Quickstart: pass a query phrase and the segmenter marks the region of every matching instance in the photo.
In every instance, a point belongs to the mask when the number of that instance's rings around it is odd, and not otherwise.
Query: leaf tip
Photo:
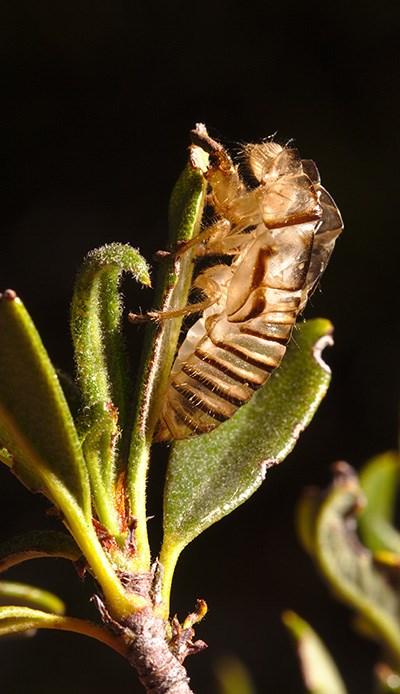
[[[7,301],[12,302],[10,301],[14,301],[18,298],[15,291],[11,289],[7,289],[2,293],[0,293],[0,300]]]
[[[333,337],[333,325],[328,321],[323,321],[327,323],[326,324],[325,332],[318,338],[314,344],[312,349],[313,357],[315,361],[323,370],[329,374],[331,373],[331,369],[322,357],[323,350],[327,347],[333,346],[334,342]]]
[[[352,485],[354,484],[358,485],[358,478],[357,474],[352,466],[345,461],[340,460],[336,462],[332,465],[332,469],[334,474],[334,482],[337,484],[344,485],[347,483]]]
[[[199,171],[204,174],[207,171],[209,158],[206,152],[200,147],[196,145],[192,145],[190,148],[189,161],[193,169]]]

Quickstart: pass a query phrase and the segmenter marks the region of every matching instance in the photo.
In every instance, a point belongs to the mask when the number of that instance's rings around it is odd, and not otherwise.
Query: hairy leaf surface
[[[269,467],[282,461],[293,448],[300,434],[308,424],[325,394],[330,380],[330,371],[320,358],[321,348],[330,343],[331,323],[322,319],[316,319],[300,326],[290,344],[280,368],[275,371],[265,386],[259,390],[248,404],[239,409],[231,420],[221,425],[214,431],[173,445],[167,472],[164,507],[164,528],[165,532],[162,559],[163,565],[170,564],[187,544],[208,527],[229,513],[249,498],[262,483]]]

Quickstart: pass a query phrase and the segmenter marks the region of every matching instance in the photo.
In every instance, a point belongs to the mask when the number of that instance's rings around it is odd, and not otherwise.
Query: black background
[[[397,325],[398,301],[398,42],[400,13],[397,3],[370,1],[311,2],[290,0],[240,3],[175,1],[138,3],[107,0],[15,2],[3,0],[0,6],[1,138],[2,195],[0,268],[1,288],[13,287],[24,300],[56,365],[73,370],[67,319],[75,271],[87,251],[106,242],[123,241],[139,247],[147,258],[165,244],[168,195],[185,161],[189,130],[198,120],[206,123],[214,136],[237,148],[240,142],[257,141],[276,132],[280,142],[292,138],[304,157],[316,159],[325,184],[341,208],[346,226],[326,275],[305,316],[328,316],[335,325],[335,347],[324,355],[334,371],[331,389],[314,420],[285,464],[269,472],[265,485],[252,500],[204,534],[184,552],[174,583],[173,608],[183,618],[198,597],[206,597],[211,612],[197,633],[209,643],[209,650],[187,662],[194,689],[199,693],[218,692],[212,669],[223,654],[236,654],[252,672],[258,692],[302,692],[302,687],[293,650],[279,619],[283,609],[290,607],[312,622],[334,652],[351,692],[369,692],[376,649],[349,630],[350,612],[332,601],[298,544],[293,525],[293,507],[304,485],[329,483],[329,464],[342,458],[359,467],[369,456],[396,446],[398,401]],[[24,692],[92,694],[111,690],[142,691],[127,663],[103,646],[72,634],[42,632],[29,641],[4,642],[0,655],[2,691],[18,694]],[[7,577],[39,584],[64,596],[70,614],[94,616],[94,608],[86,605],[91,586],[83,588],[68,562],[41,560],[10,571]],[[1,519],[3,536],[52,524],[44,518],[45,502],[24,490],[5,469],[0,471],[2,488]],[[160,522],[160,490],[166,455],[163,448],[156,455],[151,478],[150,507],[155,538]],[[151,307],[151,293],[125,286],[130,309]],[[129,326],[133,364],[140,333]]]

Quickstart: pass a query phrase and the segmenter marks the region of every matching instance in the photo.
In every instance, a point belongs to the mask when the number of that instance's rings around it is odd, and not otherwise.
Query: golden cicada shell
[[[194,283],[204,294],[205,300],[199,306],[206,306],[200,317],[188,331],[179,350],[170,374],[156,433],[156,440],[183,439],[210,431],[233,415],[239,407],[248,402],[254,393],[280,364],[297,318],[325,269],[337,238],[343,228],[341,216],[333,200],[320,183],[320,177],[314,162],[300,159],[297,149],[270,141],[244,146],[244,156],[251,176],[258,184],[254,187],[247,186],[226,150],[209,137],[204,126],[199,125],[193,133],[195,145],[204,148],[210,155],[210,164],[206,176],[209,186],[209,201],[214,210],[215,221],[200,232],[199,236],[187,244],[187,248],[195,246],[197,255],[230,256],[231,263],[212,265],[199,274]]]

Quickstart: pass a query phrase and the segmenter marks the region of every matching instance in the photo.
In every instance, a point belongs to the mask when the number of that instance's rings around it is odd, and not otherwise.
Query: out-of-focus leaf
[[[90,492],[86,469],[75,427],[56,373],[32,321],[19,298],[10,290],[2,295],[0,301],[0,418],[2,422],[2,429],[8,433],[9,441],[4,444],[12,456],[14,444],[17,449],[12,470],[29,486],[44,492],[64,513],[71,503],[76,503],[86,516],[90,517]]]
[[[77,561],[83,554],[71,536],[57,531],[45,531],[30,532],[16,537],[0,545],[0,572],[4,571],[13,566],[27,560],[32,559],[46,557],[60,557],[68,559],[72,561]]]
[[[320,507],[315,521],[312,557],[335,595],[358,613],[357,621],[362,627],[362,632],[379,640],[390,653],[394,663],[400,664],[400,594],[389,577],[389,567],[376,562],[371,552],[361,544],[356,533],[357,511],[364,505],[364,497],[355,472],[346,463],[338,463],[335,469],[336,473],[332,487],[320,497]]]
[[[366,506],[359,516],[358,521],[360,533],[366,546],[375,551],[386,550],[400,556],[400,534],[393,526],[395,511],[396,494],[398,489],[400,468],[400,456],[394,452],[388,452],[372,459],[364,466],[360,474],[360,484],[367,501]]]
[[[307,691],[311,694],[346,694],[346,689],[335,663],[323,643],[319,637],[309,624],[293,612],[288,611],[283,614],[283,621],[295,641],[300,662],[305,686]]]
[[[82,634],[96,639],[106,644],[121,654],[126,656],[126,647],[123,641],[115,636],[109,629],[94,623],[84,620],[78,619],[56,614],[52,614],[27,607],[19,606],[4,606],[0,608],[0,637],[42,628],[69,631]]]
[[[269,467],[281,462],[293,448],[300,434],[309,423],[327,390],[330,379],[330,370],[321,360],[321,349],[331,342],[332,325],[324,319],[316,319],[300,326],[290,344],[281,366],[271,376],[267,383],[256,393],[248,404],[240,408],[230,420],[211,432],[173,445],[167,472],[164,501],[164,540],[161,559],[165,572],[166,591],[177,557],[182,549],[205,529],[232,511],[250,497],[262,483]]]
[[[138,555],[144,556],[147,543],[145,493],[150,447],[161,404],[160,395],[164,388],[171,368],[181,327],[182,316],[147,325],[136,393],[136,407],[130,449],[127,482],[127,487],[132,513],[138,521],[136,536],[138,547]],[[200,147],[191,147],[189,162],[177,182],[172,194],[169,210],[169,239],[173,247],[180,242],[188,241],[199,232],[205,199],[206,185],[204,175],[207,165],[208,157]],[[156,294],[153,304],[165,310],[179,308],[186,306],[193,271],[192,252],[187,252],[180,255],[173,255],[161,262],[156,284]]]
[[[315,524],[317,515],[319,510],[320,502],[319,496],[315,489],[307,489],[303,494],[300,505],[299,503],[296,510],[296,531],[303,546],[309,554],[313,554],[314,550],[315,534]]]
[[[215,667],[215,672],[219,686],[219,694],[256,694],[256,692],[250,674],[243,664],[238,658],[232,656],[228,656],[219,659]]]
[[[30,585],[14,582],[0,581],[0,605],[20,605],[32,608],[37,608],[41,610],[59,615],[65,614],[65,605],[59,597],[48,591]]]

